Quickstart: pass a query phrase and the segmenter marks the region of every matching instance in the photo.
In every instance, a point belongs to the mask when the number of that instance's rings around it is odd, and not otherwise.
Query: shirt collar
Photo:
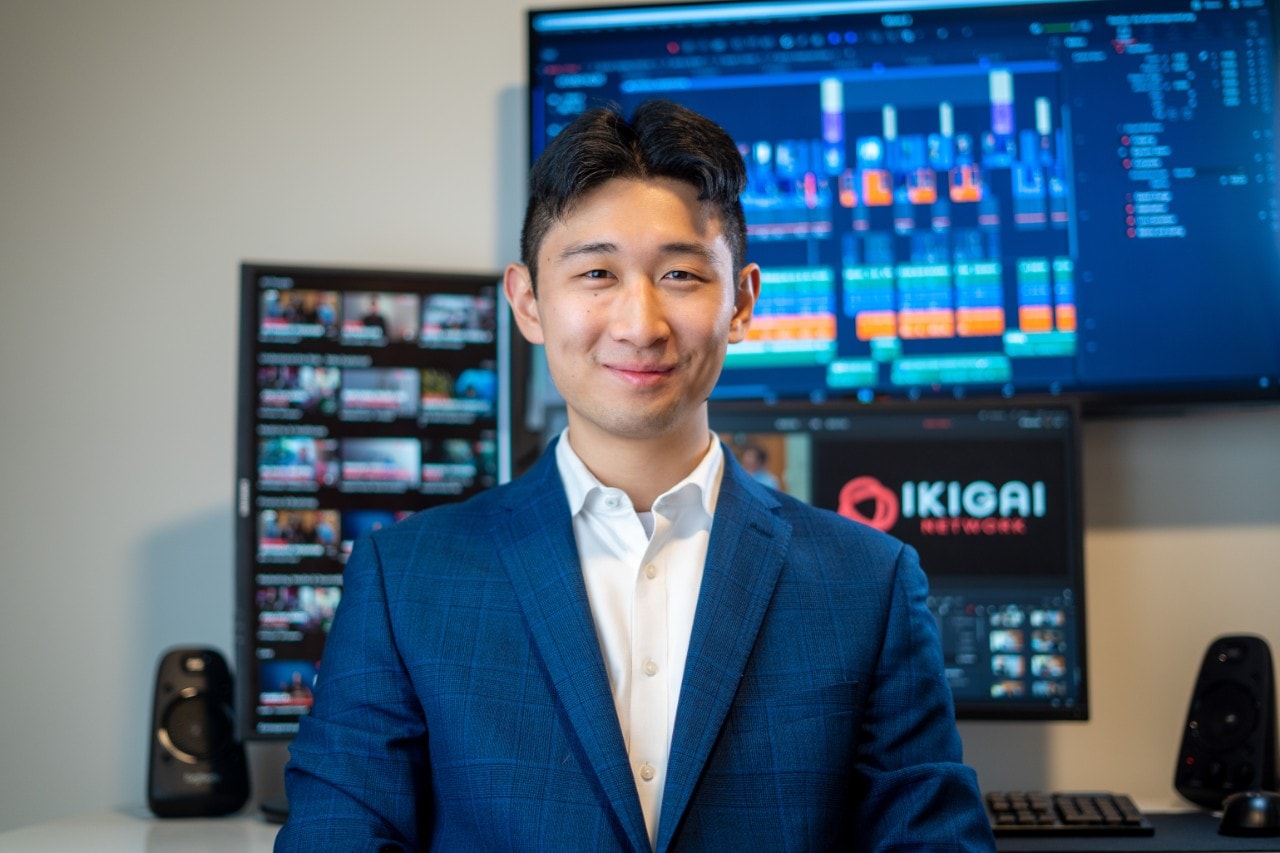
[[[684,478],[661,495],[654,503],[654,509],[673,503],[679,506],[695,497],[708,517],[713,518],[724,467],[724,458],[722,446],[714,434],[709,433],[709,447],[698,465]],[[567,426],[561,433],[555,449],[557,464],[567,498],[571,515],[575,516],[582,512],[590,495],[597,490],[604,492],[617,491],[602,484],[589,470],[570,445]]]

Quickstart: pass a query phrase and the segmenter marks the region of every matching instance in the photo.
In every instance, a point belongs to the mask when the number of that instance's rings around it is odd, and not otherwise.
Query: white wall
[[[6,0],[0,7],[0,538],[0,831],[64,815],[144,802],[150,694],[157,658],[167,645],[208,643],[231,652],[232,482],[237,269],[241,259],[495,270],[515,252],[523,189],[524,4],[518,0],[392,0],[360,5],[328,0],[196,3]],[[1094,717],[1088,724],[964,725],[966,745],[984,786],[1116,787],[1146,797],[1168,798],[1178,732],[1200,656],[1214,634],[1253,630],[1280,644],[1280,409],[1089,423],[1085,443]],[[281,748],[253,749],[258,795],[277,793]]]

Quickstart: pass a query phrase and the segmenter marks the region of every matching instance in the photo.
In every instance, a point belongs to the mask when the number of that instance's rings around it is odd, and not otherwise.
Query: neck
[[[685,478],[702,460],[709,447],[709,427],[705,419],[680,430],[652,437],[622,437],[599,431],[589,424],[575,423],[571,416],[568,437],[571,447],[587,468],[602,484],[626,492],[638,512],[650,511],[656,498]]]

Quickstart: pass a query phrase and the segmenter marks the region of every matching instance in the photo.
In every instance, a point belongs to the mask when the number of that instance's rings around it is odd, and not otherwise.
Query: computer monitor
[[[311,692],[331,621],[342,594],[342,571],[355,539],[415,511],[465,497],[511,477],[510,404],[520,393],[511,389],[508,314],[500,303],[500,275],[329,268],[247,262],[242,265],[237,438],[235,645],[238,730],[243,739],[288,739],[311,706]]]
[[[991,0],[744,0],[733,2],[535,10],[528,14],[531,152],[536,155],[570,119],[590,107],[617,103],[625,112],[654,96],[678,101],[720,122],[738,142],[749,171],[744,197],[751,257],[763,266],[762,293],[748,341],[730,350],[716,399],[856,399],[1048,395],[1077,395],[1090,411],[1149,403],[1280,399],[1280,206],[1276,194],[1276,0],[1078,0],[1070,2]]]
[[[1077,404],[1030,400],[979,404],[915,403],[865,406],[792,404],[712,404],[711,425],[739,460],[763,482],[796,497],[894,535],[916,549],[931,586],[927,604],[939,627],[946,672],[960,719],[1086,719],[1088,715],[1084,582]]]

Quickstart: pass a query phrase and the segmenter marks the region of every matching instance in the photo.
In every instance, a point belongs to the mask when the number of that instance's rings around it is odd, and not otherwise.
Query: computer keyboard
[[[986,793],[984,800],[993,831],[997,836],[1068,835],[1123,836],[1141,836],[1154,834],[1153,826],[1127,795],[1108,792],[1021,792],[998,791]]]

